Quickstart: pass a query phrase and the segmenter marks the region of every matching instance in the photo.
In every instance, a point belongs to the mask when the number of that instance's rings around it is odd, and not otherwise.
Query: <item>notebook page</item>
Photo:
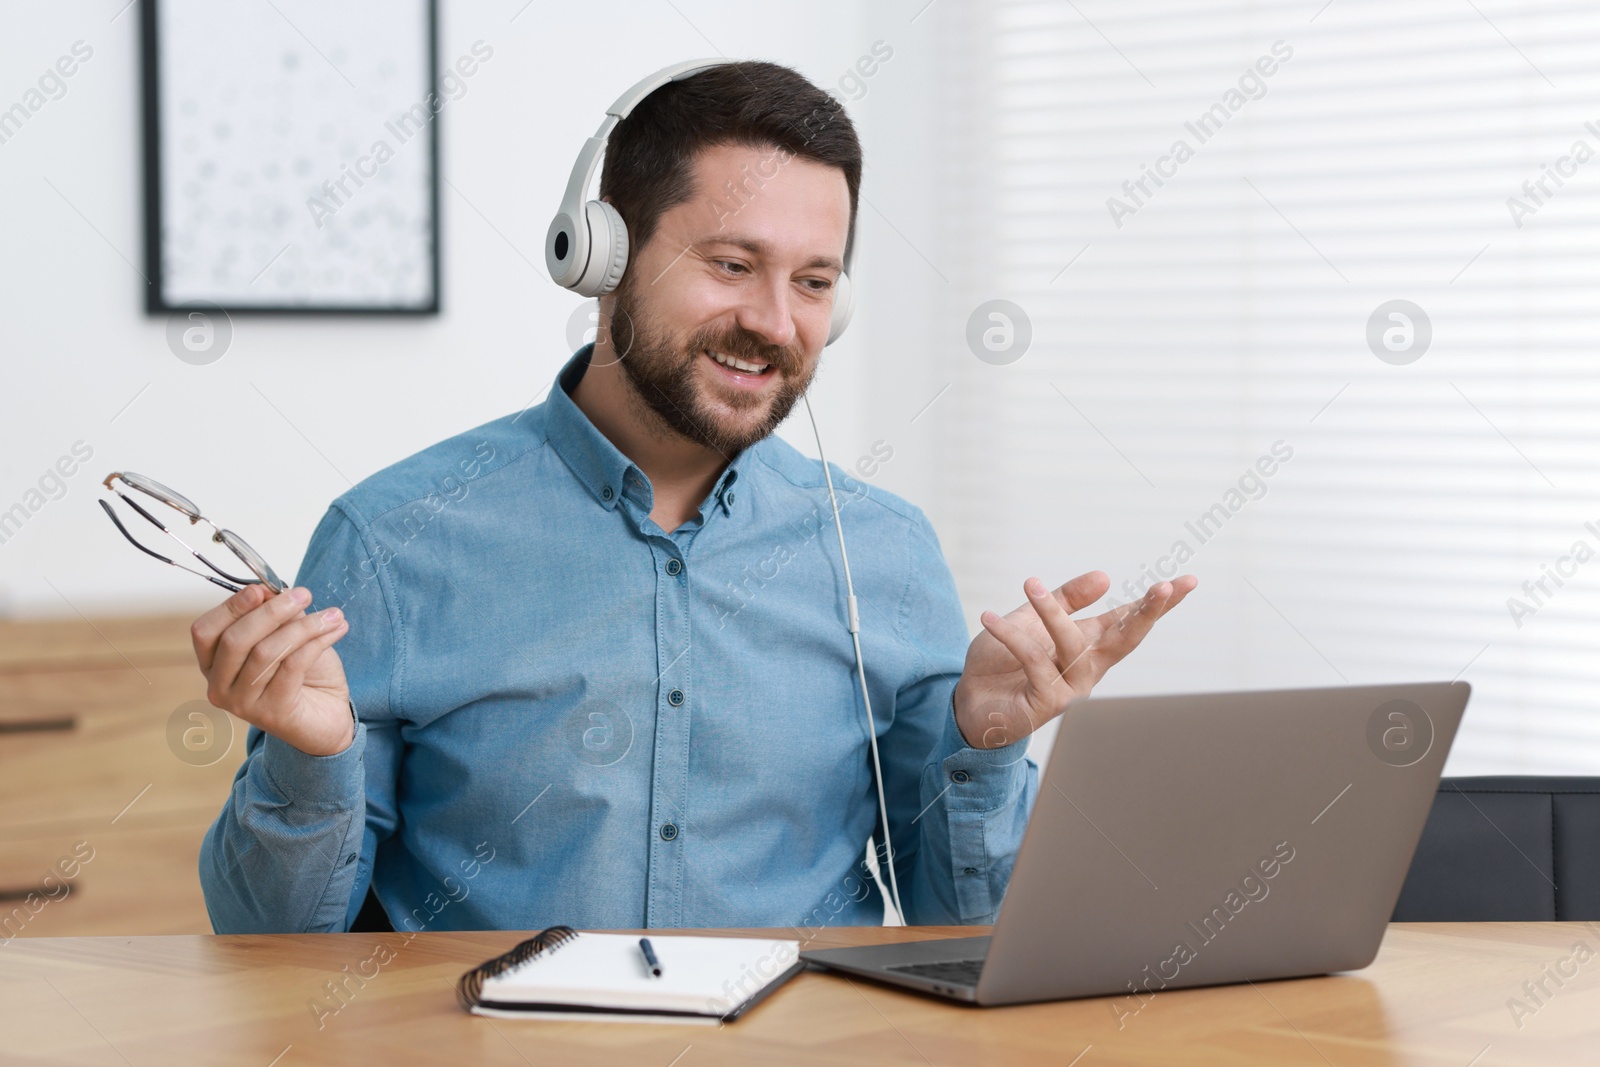
[[[481,999],[492,1002],[562,1004],[617,1008],[696,1012],[720,1016],[740,1005],[794,965],[800,948],[795,940],[653,935],[649,938],[663,970],[662,978],[651,977],[645,965],[636,935],[584,933],[558,948],[485,982]]]

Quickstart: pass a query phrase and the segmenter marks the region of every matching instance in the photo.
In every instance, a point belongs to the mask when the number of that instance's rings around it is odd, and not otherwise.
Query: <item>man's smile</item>
[[[765,362],[745,360],[708,349],[702,349],[700,354],[706,358],[718,376],[739,389],[757,392],[766,388],[769,382],[779,377],[774,371],[773,365]]]

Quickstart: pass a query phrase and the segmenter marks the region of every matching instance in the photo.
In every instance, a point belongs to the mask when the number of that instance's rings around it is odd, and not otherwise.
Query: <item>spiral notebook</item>
[[[797,940],[671,935],[649,936],[663,974],[652,977],[642,955],[638,935],[579,932],[564,926],[555,926],[461,976],[456,988],[460,1003],[474,1014],[502,1018],[538,1018],[571,1020],[709,1023],[731,1021],[803,969]]]

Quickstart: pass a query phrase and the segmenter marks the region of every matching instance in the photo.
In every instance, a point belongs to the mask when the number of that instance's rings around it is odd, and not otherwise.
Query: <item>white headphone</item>
[[[612,292],[620,282],[628,263],[629,239],[625,222],[612,204],[586,197],[611,131],[646,97],[659,87],[731,61],[723,60],[693,60],[666,67],[635,84],[610,107],[596,134],[587,140],[575,162],[561,205],[550,225],[545,244],[546,264],[552,281],[583,296],[596,297]],[[853,294],[850,276],[853,267],[854,240],[848,242],[844,257],[844,269],[837,281],[827,344],[832,344],[844,332],[853,312]]]

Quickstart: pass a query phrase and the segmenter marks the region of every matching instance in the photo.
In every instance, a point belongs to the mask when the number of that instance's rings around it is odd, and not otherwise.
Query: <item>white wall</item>
[[[995,269],[997,241],[1030,262],[1066,264],[1094,234],[1016,213],[1038,175],[999,150],[1004,134],[1031,129],[1026,111],[1005,127],[1002,104],[1043,77],[1079,78],[1084,116],[1140,99],[1145,86],[1086,24],[1049,6],[918,0],[746,4],[647,0],[597,7],[505,0],[441,0],[441,63],[484,39],[496,52],[441,115],[443,314],[434,319],[235,318],[233,347],[218,364],[190,367],[167,350],[164,319],[143,314],[137,9],[121,0],[0,7],[0,110],[14,102],[79,39],[95,54],[0,152],[0,512],[13,505],[80,439],[95,457],[0,550],[0,617],[201,609],[215,600],[210,586],[136,556],[94,506],[98,477],[127,466],[182,489],[291,575],[326,503],[354,481],[437,440],[519,408],[541,395],[568,354],[567,319],[580,302],[540,277],[542,237],[578,147],[616,94],[644,73],[681,58],[717,54],[784,61],[831,88],[879,41],[894,53],[849,101],[866,143],[855,324],[827,354],[813,396],[832,459],[848,467],[881,440],[895,452],[873,480],[926,508],[940,532],[974,631],[980,609],[1012,609],[1030,572],[1055,583],[1094,566],[1130,578],[1174,524],[1146,507],[1146,488],[1074,413],[1039,434],[1020,415],[1037,382],[1089,380],[1082,352],[1102,305],[1091,292],[1079,313],[1036,317],[1036,353],[1012,369],[979,366],[960,331],[979,300],[1022,293],[1020,278]],[[1317,647],[1243,584],[1254,566],[1303,563],[1295,543],[1266,528],[1196,562],[1203,588],[1101,686],[1108,693],[1337,683],[1322,646],[1359,682],[1462,675],[1480,687],[1450,766],[1453,773],[1594,771],[1590,763],[1548,755],[1562,740],[1526,711],[1537,656],[1577,654],[1535,631],[1451,633],[1454,644],[1397,639],[1364,659],[1319,629],[1344,588],[1338,575],[1287,604]],[[1131,371],[1138,384],[1089,409],[1123,443],[1144,438],[1139,401],[1151,388],[1181,398],[1183,383]],[[1355,24],[1383,5],[1331,9],[1295,41],[1307,50],[1366,47]],[[1121,282],[1091,261],[1057,287],[1112,285],[1124,300],[1140,294],[1140,258],[1132,252]],[[1197,484],[1207,500],[1236,473],[1235,455],[1199,457],[1162,445],[1163,463],[1208,462]],[[1492,607],[1548,554],[1541,544],[1475,587]],[[1130,314],[1130,329],[1185,330],[1182,308],[1159,302],[1160,314]],[[1133,42],[1140,22],[1107,2],[1092,10]],[[1243,373],[1214,380],[1224,405],[1254,396]],[[1059,14],[1073,35],[1065,48],[1026,24]],[[1212,35],[1207,61],[1224,73],[1235,65],[1228,34]],[[1106,140],[1061,136],[1074,158],[1095,156]],[[800,448],[813,450],[802,414],[781,431]],[[1479,44],[1515,72],[1520,59],[1497,38]],[[1246,5],[1236,16],[1278,19],[1281,5]],[[996,24],[1027,63],[1000,56]],[[1425,598],[1402,596],[1378,608],[1413,611]],[[1528,71],[1507,92],[1543,93]],[[1101,203],[1054,183],[1048,196]],[[1226,409],[1200,405],[1198,418],[1226,422]],[[1453,438],[1434,432],[1427,448],[1450,452]],[[1186,115],[1199,100],[1173,102],[1170,114]],[[1585,615],[1576,593],[1560,609]]]
[[[929,126],[916,80],[928,78],[929,50],[917,47],[932,19],[911,20],[924,2],[869,5],[848,0],[758,5],[687,0],[597,6],[508,0],[445,0],[440,5],[440,64],[482,39],[496,51],[441,117],[443,314],[433,319],[235,317],[232,346],[221,361],[201,368],[178,361],[166,346],[165,319],[144,314],[138,33],[140,11],[121,0],[72,1],[0,8],[0,109],[13,103],[77,40],[94,54],[0,151],[0,508],[16,503],[81,439],[94,457],[0,549],[0,615],[36,616],[202,609],[216,590],[139,556],[116,535],[95,504],[98,478],[127,467],[168,482],[250,540],[286,576],[294,572],[312,528],[329,500],[360,478],[441,438],[517,409],[542,394],[567,355],[567,318],[580,302],[542,278],[542,238],[577,151],[615,95],[646,72],[681,58],[719,54],[784,62],[831,88],[878,39],[896,52],[849,102],[868,143],[867,195],[916,241],[921,238],[913,146]],[[887,332],[886,309],[912,313],[928,298],[926,265],[873,209],[862,207],[861,304],[851,333],[828,352],[814,398],[832,458],[848,464],[882,437],[897,449],[879,480],[914,496],[923,487],[909,407],[920,393],[895,372],[878,373],[872,345]],[[784,434],[809,452],[809,430],[792,419]]]

